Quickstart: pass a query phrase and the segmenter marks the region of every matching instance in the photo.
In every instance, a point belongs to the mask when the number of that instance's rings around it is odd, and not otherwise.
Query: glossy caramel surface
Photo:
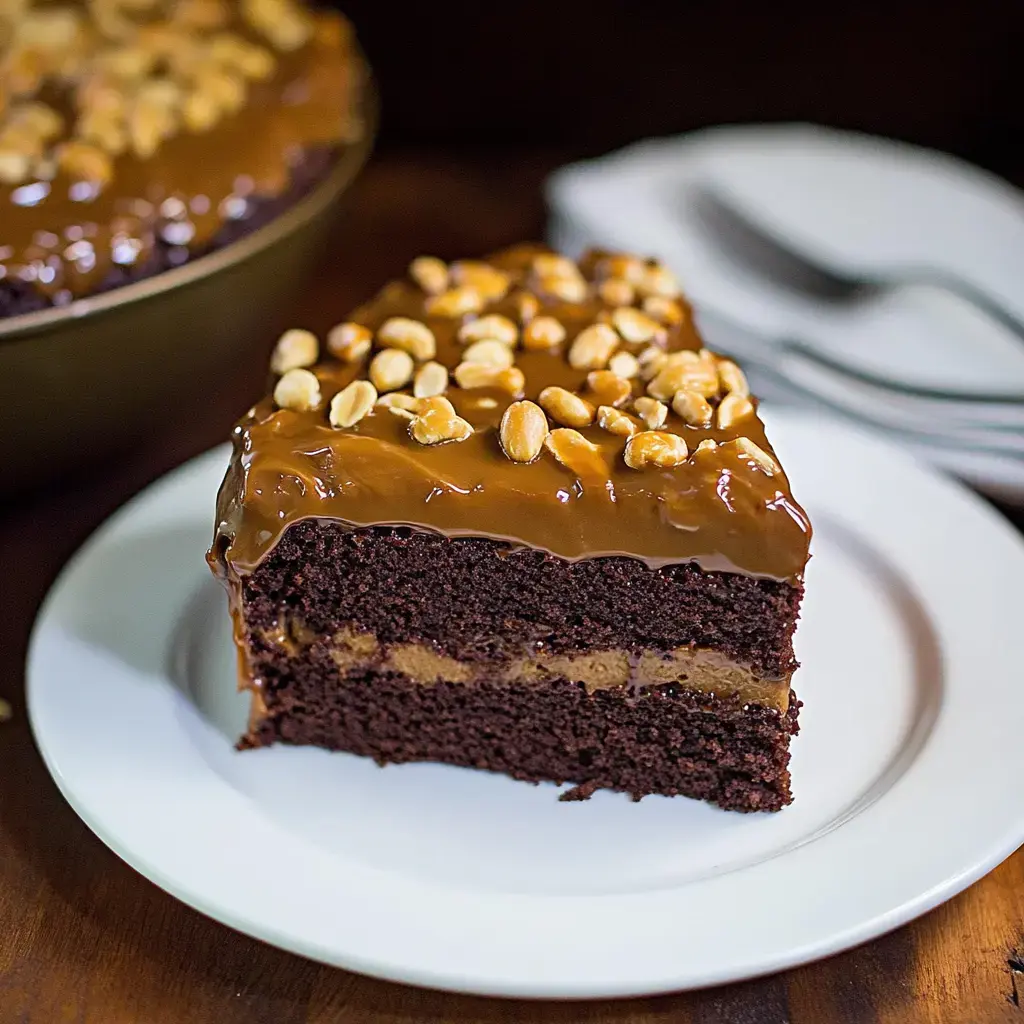
[[[732,446],[694,452],[705,437],[722,442],[741,436],[772,452],[756,413],[729,428],[688,426],[671,411],[663,429],[683,435],[691,454],[684,463],[669,469],[630,469],[623,460],[625,439],[595,425],[580,430],[600,450],[596,468],[579,475],[545,451],[531,464],[516,464],[504,454],[497,435],[501,416],[514,397],[495,388],[458,389],[453,380],[445,395],[475,430],[467,440],[426,447],[410,438],[409,421],[379,405],[352,427],[338,430],[329,424],[326,408],[332,396],[352,380],[366,375],[366,363],[347,364],[327,356],[314,367],[324,400],[316,410],[300,412],[277,408],[271,396],[262,401],[235,427],[233,459],[219,497],[215,559],[230,576],[251,572],[290,524],[306,517],[329,517],[352,525],[407,524],[455,535],[497,537],[572,559],[624,553],[657,565],[692,560],[706,569],[732,571],[785,580],[799,580],[807,559],[811,527],[780,468],[769,474]],[[565,303],[537,287],[529,271],[537,250],[523,247],[493,256],[490,263],[510,275],[509,294],[486,305],[479,315],[497,312],[516,320],[523,291],[537,295],[540,314],[555,316],[568,330],[565,344],[549,351],[515,351],[515,364],[525,375],[524,397],[535,399],[543,388],[556,384],[588,398],[587,371],[572,368],[565,353],[578,331],[608,316],[612,307],[598,296],[599,255],[581,264],[591,283],[584,301]],[[429,324],[437,341],[437,360],[453,369],[466,346],[457,339],[458,328],[475,317],[453,318],[427,315],[428,295],[412,280],[392,283],[350,318],[374,331],[393,315],[414,318]],[[683,301],[684,319],[664,332],[666,351],[702,348],[687,307]],[[622,343],[621,350],[638,352],[647,346]],[[633,394],[643,394],[644,383],[636,379]]]

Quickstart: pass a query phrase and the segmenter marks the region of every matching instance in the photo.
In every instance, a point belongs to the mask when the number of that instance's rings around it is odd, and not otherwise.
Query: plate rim
[[[62,770],[58,753],[49,748],[39,679],[40,646],[63,593],[94,552],[161,493],[223,459],[223,445],[188,462],[155,481],[115,512],[75,553],[58,576],[42,604],[29,643],[26,677],[28,714],[34,740],[62,795],[86,824],[115,853],[150,880],[186,904],[233,929],[314,960],[393,981],[456,992],[523,998],[589,999],[655,994],[753,978],[810,962],[873,939],[917,917],[966,888],[1012,854],[1024,839],[1024,815],[1003,830],[1002,838],[945,879],[898,905],[809,946],[785,948],[738,973],[734,966],[688,978],[685,967],[675,976],[653,979],[594,978],[588,983],[536,982],[506,977],[470,977],[456,968],[440,971],[324,947],[316,941],[303,941],[275,927],[216,905],[193,884],[186,884],[112,833]],[[979,523],[1015,548],[1024,567],[1024,542],[1010,525],[981,499],[909,458],[904,452],[842,425],[815,418],[815,429],[836,432],[878,451],[915,477],[936,486]],[[782,855],[778,859],[804,858],[810,849],[823,850],[828,835]],[[809,417],[788,412],[770,417],[769,424],[788,421],[793,431]],[[559,901],[614,901],[615,896],[560,896]],[[521,903],[542,904],[552,897],[515,897]],[[716,883],[714,878],[693,885]],[[164,624],[169,636],[173,623]]]

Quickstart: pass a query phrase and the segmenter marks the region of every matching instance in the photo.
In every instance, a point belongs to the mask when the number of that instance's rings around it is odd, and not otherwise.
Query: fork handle
[[[1024,318],[1014,313],[984,290],[964,278],[949,274],[940,269],[932,267],[910,267],[884,275],[886,283],[892,285],[926,285],[946,291],[961,298],[983,312],[992,319],[1000,324],[1019,339],[1024,341]]]

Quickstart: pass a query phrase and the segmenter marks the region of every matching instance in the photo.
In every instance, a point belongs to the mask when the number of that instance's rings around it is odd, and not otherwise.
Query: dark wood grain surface
[[[650,1024],[865,1024],[869,1022],[957,1024],[1024,1023],[1024,850],[1018,853],[962,895],[911,925],[861,948],[779,976],[714,990],[619,1002],[569,1004],[499,1001],[422,991],[325,968],[235,933],[185,907],[128,868],[86,829],[60,797],[33,747],[25,714],[23,666],[29,629],[37,607],[62,564],[97,525],[136,490],[182,461],[225,438],[230,422],[260,390],[268,339],[254,339],[252,359],[198,403],[194,412],[114,465],[57,484],[0,511],[0,696],[10,702],[14,716],[0,728],[0,1024],[394,1024],[417,1021],[474,1024],[527,1021]],[[494,154],[487,158],[390,156],[377,162],[361,182],[320,271],[297,306],[295,321],[322,330],[415,255],[427,251],[448,257],[477,253],[542,232],[543,214],[537,186],[559,154],[530,159]],[[834,884],[843,885],[841,864]]]

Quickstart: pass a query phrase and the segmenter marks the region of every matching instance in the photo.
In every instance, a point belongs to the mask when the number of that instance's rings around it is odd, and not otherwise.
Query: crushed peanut
[[[693,453],[694,456],[706,451],[713,452],[717,450],[719,444],[713,439],[708,438],[699,442],[699,443]]]
[[[462,354],[462,360],[466,363],[479,363],[499,369],[506,369],[512,366],[514,361],[512,350],[502,342],[489,337],[468,346]]]
[[[397,390],[405,386],[412,378],[414,371],[414,361],[409,353],[399,349],[390,348],[379,351],[370,362],[368,373],[371,381],[380,393]]]
[[[319,355],[319,345],[317,337],[311,331],[300,329],[291,329],[284,332],[276,343],[271,359],[271,369],[274,374],[281,375],[294,368],[304,368],[312,366],[316,363]]]
[[[711,425],[714,412],[713,408],[703,395],[695,391],[684,389],[676,392],[672,400],[672,409],[688,426],[706,428]]]
[[[640,423],[628,414],[611,406],[603,405],[598,408],[597,421],[600,427],[615,435],[629,437],[641,429]]]
[[[619,336],[609,325],[601,323],[596,323],[582,330],[573,341],[568,352],[568,361],[573,368],[588,370],[601,369],[605,367],[619,343]]]
[[[633,469],[640,470],[652,467],[664,469],[673,468],[685,462],[688,454],[686,443],[682,437],[673,433],[657,431],[644,431],[633,435],[627,440],[624,455],[626,465]]]
[[[721,429],[728,429],[737,423],[749,417],[754,415],[753,404],[747,396],[731,393],[722,399],[716,411],[716,418],[717,426]]]
[[[463,441],[472,435],[473,429],[470,423],[457,415],[450,401],[442,396],[433,396],[420,401],[418,412],[410,422],[409,431],[414,440],[423,445],[432,445]]]
[[[371,411],[377,399],[377,392],[372,383],[364,380],[357,380],[352,382],[334,396],[330,403],[329,421],[334,428],[348,428],[357,423]]]
[[[441,260],[435,257],[421,256],[412,261],[409,267],[409,273],[414,282],[426,293],[432,295],[440,294],[447,289],[449,281],[449,273],[447,265]]]
[[[515,347],[519,334],[519,330],[515,323],[507,317],[499,314],[490,314],[468,322],[461,327],[458,333],[459,340],[465,343],[469,343],[491,339],[498,341],[510,347]]]
[[[650,397],[645,396],[636,399],[634,403],[634,410],[650,430],[657,430],[665,423],[669,408],[662,402]]]
[[[595,411],[592,405],[572,392],[558,386],[548,386],[541,391],[538,400],[542,408],[556,421],[564,426],[575,427],[587,426],[593,422]]]
[[[275,402],[279,408],[297,412],[311,411],[320,405],[321,397],[319,382],[317,378],[310,370],[302,368],[294,368],[286,371],[275,387],[273,395]]]
[[[436,353],[436,340],[433,332],[425,323],[406,317],[391,317],[382,324],[377,332],[377,341],[381,346],[399,349],[408,353],[416,360],[421,361],[432,359]]]
[[[414,378],[413,393],[416,399],[426,398],[444,394],[448,387],[449,375],[447,367],[437,361],[431,361],[424,364],[417,370]]]
[[[523,349],[534,351],[551,349],[560,345],[564,342],[566,335],[566,330],[560,321],[550,316],[537,316],[528,322],[523,330],[522,339]]]
[[[364,326],[353,322],[344,322],[335,326],[328,332],[326,343],[329,352],[341,361],[349,363],[359,362],[367,356],[372,346],[372,332]]]
[[[514,462],[525,464],[535,461],[539,456],[549,431],[547,420],[541,408],[531,401],[517,401],[507,407],[502,417],[499,430],[499,438],[501,446],[506,455]]]

